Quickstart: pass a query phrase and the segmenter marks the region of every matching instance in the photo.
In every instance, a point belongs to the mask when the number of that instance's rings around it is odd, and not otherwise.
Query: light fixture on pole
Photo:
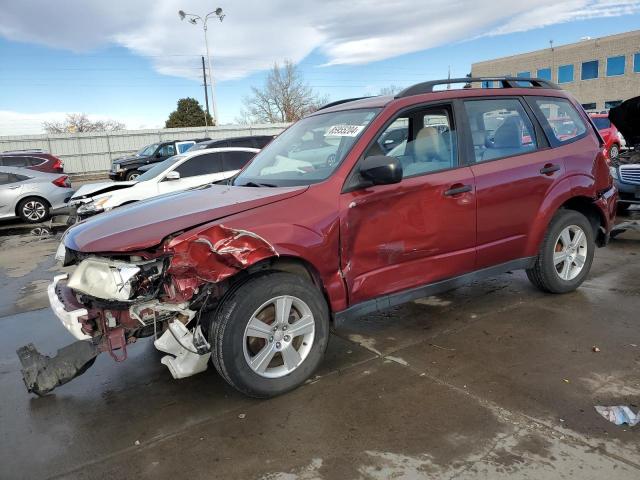
[[[221,7],[217,7],[213,12],[209,12],[206,16],[202,17],[198,15],[187,13],[182,10],[178,11],[179,18],[183,20],[187,19],[190,24],[197,25],[199,21],[202,24],[204,32],[206,53],[209,73],[209,82],[211,93],[211,98],[214,115],[214,125],[218,123],[218,117],[217,104],[215,98],[214,87],[214,79],[212,74],[211,61],[208,44],[207,29],[207,23],[210,18],[218,18],[221,23],[225,16]]]

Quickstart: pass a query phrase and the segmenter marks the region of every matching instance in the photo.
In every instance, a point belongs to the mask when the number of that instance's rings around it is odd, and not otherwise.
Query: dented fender
[[[194,276],[203,281],[217,283],[254,264],[269,257],[279,256],[272,244],[257,234],[247,230],[235,229],[220,224],[211,226],[192,235],[173,239],[165,248],[165,252],[172,255],[169,267],[168,273],[179,278]]]

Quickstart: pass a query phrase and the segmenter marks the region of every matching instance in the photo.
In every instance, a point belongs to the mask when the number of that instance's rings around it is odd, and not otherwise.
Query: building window
[[[625,69],[625,56],[618,56],[614,57],[607,57],[607,65],[606,76],[615,76],[624,75]]]
[[[558,68],[558,83],[566,83],[574,81],[574,65],[563,65]]]
[[[616,100],[614,101],[606,101],[605,104],[605,109],[610,109],[615,107],[619,105],[624,101],[620,100]]]
[[[519,72],[517,73],[517,77],[522,78],[530,78],[531,76],[531,72],[529,71],[522,71],[524,72]]]
[[[636,53],[634,56],[634,70],[632,70],[636,73],[640,73],[640,53]]]
[[[597,106],[598,105],[594,102],[590,103],[583,103],[582,106],[585,110],[589,111],[590,110],[596,110]]]
[[[584,62],[583,61],[582,66],[581,79],[584,80],[594,79],[598,78],[598,70],[599,64],[598,60],[592,60],[594,61]]]
[[[482,88],[493,88],[493,81],[483,81],[482,84]]]
[[[541,79],[550,81],[552,80],[551,75],[551,69],[549,68],[545,68],[541,69],[537,69],[537,77]]]

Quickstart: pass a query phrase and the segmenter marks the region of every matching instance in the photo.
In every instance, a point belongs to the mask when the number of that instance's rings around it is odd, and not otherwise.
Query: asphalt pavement
[[[82,376],[41,399],[27,393],[22,383],[15,349],[30,341],[48,355],[74,340],[47,308],[46,283],[60,270],[53,258],[61,229],[35,230],[4,222],[0,228],[0,479],[69,478],[309,479],[518,478],[640,479],[640,443],[638,427],[614,426],[596,413],[593,405],[627,405],[640,409],[640,231],[626,231],[604,249],[598,249],[590,278],[578,291],[563,296],[546,295],[534,289],[521,271],[507,274],[350,323],[332,335],[327,357],[316,377],[294,392],[264,402],[245,398],[226,385],[213,369],[188,379],[173,380],[149,339],[132,345],[126,362],[117,363],[105,354]]]

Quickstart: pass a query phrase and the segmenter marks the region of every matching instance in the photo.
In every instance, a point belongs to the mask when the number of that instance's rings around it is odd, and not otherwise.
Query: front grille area
[[[640,185],[640,165],[621,165],[620,168],[620,177],[621,181],[627,183]]]

